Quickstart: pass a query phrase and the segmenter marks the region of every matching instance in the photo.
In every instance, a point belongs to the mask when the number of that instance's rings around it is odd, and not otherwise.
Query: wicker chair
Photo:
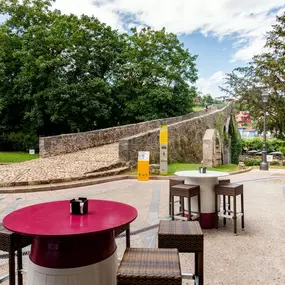
[[[185,214],[184,207],[184,198],[187,198],[188,206],[188,216],[187,220],[195,219],[199,219],[200,217],[201,210],[200,191],[200,186],[198,185],[178,184],[180,185],[175,185],[171,187],[170,191],[171,201],[171,217],[173,221],[175,216],[177,217],[181,214],[183,218]],[[195,218],[192,217],[192,213],[195,213],[191,211],[191,198],[197,196],[198,198],[198,211]],[[174,200],[175,196],[180,197],[180,201],[182,198],[181,205],[182,211],[180,210],[178,214],[174,214]]]
[[[140,285],[182,285],[182,278],[178,249],[168,249],[146,248],[127,248],[118,269],[117,276],[117,285],[133,284]]]
[[[179,221],[160,221],[158,235],[158,248],[177,248],[179,252],[194,253],[195,255],[195,269],[194,278],[196,282],[195,284],[204,285],[204,267],[203,263],[204,247],[204,237],[199,222],[195,221],[187,221],[183,222]]]
[[[244,203],[243,188],[243,184],[229,183],[225,184],[219,184],[215,186],[215,197],[216,219],[216,227],[218,230],[219,217],[223,217],[224,221],[224,227],[226,224],[226,220],[227,218],[235,220],[234,221],[234,234],[237,234],[237,218],[241,216],[241,225],[243,230],[244,228]],[[240,195],[241,197],[241,210],[238,214],[237,210],[237,207],[236,198]],[[223,211],[221,212],[219,208],[218,197],[220,196],[224,197],[223,198]],[[231,210],[231,201],[231,197],[233,197],[233,210]],[[228,200],[228,209],[226,209],[226,197]]]
[[[9,285],[14,285],[16,284],[15,269],[15,252],[17,252],[17,261],[18,281],[18,285],[22,285],[23,283],[22,272],[21,273],[22,267],[22,248],[23,248],[31,244],[32,240],[30,237],[22,236],[12,232],[8,230],[1,224],[0,225],[0,250],[3,251],[8,252],[9,258]]]
[[[171,198],[171,188],[172,186],[184,184],[185,180],[186,179],[180,178],[172,178],[170,179],[169,180],[169,216],[171,216],[171,203],[172,205]],[[182,198],[180,198],[180,211],[181,213],[182,199]]]

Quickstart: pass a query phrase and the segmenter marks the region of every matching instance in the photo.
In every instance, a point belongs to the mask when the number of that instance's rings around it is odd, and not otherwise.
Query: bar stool
[[[231,183],[230,179],[218,179],[219,184],[224,184]]]
[[[218,230],[219,217],[223,217],[224,219],[224,227],[226,224],[226,220],[227,218],[235,220],[234,221],[234,234],[238,233],[237,232],[237,218],[241,216],[241,225],[243,230],[244,228],[244,203],[243,188],[243,184],[229,183],[225,183],[227,184],[219,184],[215,186],[215,197],[216,219],[216,227]],[[236,197],[240,195],[241,197],[241,211],[237,213],[237,208]],[[218,198],[219,196],[223,196],[223,211],[220,211],[218,204]],[[231,205],[230,200],[231,197],[233,197],[233,209],[232,211],[230,207],[226,211],[226,198],[227,196],[229,202],[228,203],[229,206]]]
[[[22,285],[23,283],[22,272],[21,272],[23,268],[22,265],[22,248],[23,248],[31,244],[32,240],[30,237],[24,236],[19,235],[8,230],[1,223],[0,226],[0,250],[3,251],[8,252],[9,258],[9,285],[14,285],[16,284],[15,269],[15,252],[17,252],[17,265],[18,281],[18,285]]]
[[[180,185],[175,185],[170,188],[171,204],[171,216],[172,220],[174,220],[174,216],[182,215],[183,218],[184,216],[184,198],[187,198],[188,206],[188,217],[187,219],[188,221],[192,219],[193,220],[200,218],[201,209],[200,192],[200,186],[198,185],[178,184]],[[195,212],[196,216],[195,218],[190,217],[194,212],[191,211],[191,198],[197,196],[198,196],[198,212]],[[176,196],[180,197],[180,200],[182,200],[180,212],[177,214],[174,213],[174,197]],[[182,213],[181,211],[182,208]]]
[[[223,184],[227,184],[231,182],[230,179],[227,179],[219,178],[218,181],[220,185]],[[230,211],[231,205],[231,200],[229,196],[228,198],[228,204],[227,205],[228,211]]]
[[[155,285],[167,284],[180,285],[182,284],[182,276],[180,264],[179,254],[177,249],[139,248],[127,248],[124,254],[121,262],[118,269],[117,274],[117,285],[127,285],[133,284],[140,285],[144,285],[148,284]]]
[[[170,178],[169,181],[169,216],[171,216],[171,187],[177,185],[184,184],[185,180],[184,178]],[[181,213],[182,198],[180,198],[180,211]]]
[[[130,225],[128,224],[129,225],[123,226],[114,230],[115,236],[116,237],[118,237],[120,235],[124,232],[126,233],[124,234],[126,238],[126,248],[129,248],[130,246]]]
[[[203,263],[204,245],[204,237],[199,222],[195,221],[183,221],[185,222],[177,221],[160,221],[158,233],[158,248],[177,248],[179,252],[195,253],[195,272],[193,278],[196,282],[195,284],[204,285],[204,267]]]

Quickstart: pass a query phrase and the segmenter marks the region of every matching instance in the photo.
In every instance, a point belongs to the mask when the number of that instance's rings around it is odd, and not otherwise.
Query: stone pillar
[[[203,165],[206,167],[213,167],[217,166],[221,164],[221,146],[220,139],[216,130],[214,129],[207,129],[203,138]]]

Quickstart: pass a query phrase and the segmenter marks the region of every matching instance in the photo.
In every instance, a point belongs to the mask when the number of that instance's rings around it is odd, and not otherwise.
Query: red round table
[[[88,200],[88,213],[84,215],[78,215],[70,214],[70,201],[61,201],[38,204],[20,209],[13,212],[6,216],[3,221],[3,225],[9,230],[23,235],[32,236],[33,238],[28,269],[28,285],[53,285],[57,284],[72,285],[116,285],[117,259],[114,229],[130,224],[137,216],[137,210],[133,207],[123,203],[101,200]]]

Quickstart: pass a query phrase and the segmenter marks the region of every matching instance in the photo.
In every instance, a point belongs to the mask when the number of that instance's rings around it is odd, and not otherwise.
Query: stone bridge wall
[[[169,162],[180,162],[199,163],[202,161],[203,153],[203,139],[206,129],[216,129],[218,121],[225,126],[232,112],[232,105],[228,105],[222,109],[211,113],[202,114],[198,117],[182,121],[168,125],[169,137],[169,147],[168,145]],[[150,151],[150,155],[151,163],[158,163],[159,161],[160,150],[159,141],[159,135],[160,129],[159,128],[143,133],[119,140],[119,158],[123,161],[129,161],[132,165],[136,165],[137,159],[138,151]]]
[[[161,119],[144,122],[136,124],[132,124],[110,128],[78,133],[67,134],[55,136],[45,137],[41,137],[39,140],[39,147],[40,157],[47,157],[61,154],[70,153],[89,148],[91,148],[106,144],[114,143],[119,141],[120,139],[131,136],[154,129],[158,128],[162,125],[168,125],[177,122],[195,117],[200,116],[206,113],[204,109],[198,112],[195,112],[182,116]],[[212,111],[217,109],[215,107],[211,107],[208,112]]]

